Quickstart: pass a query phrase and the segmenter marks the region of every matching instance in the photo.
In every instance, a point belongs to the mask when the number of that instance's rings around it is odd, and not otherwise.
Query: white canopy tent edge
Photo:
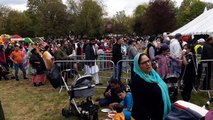
[[[169,34],[169,35],[173,36],[178,33],[181,33],[183,35],[191,35],[206,34],[210,35],[213,34],[213,9],[209,9],[211,10],[205,11],[200,15],[182,27]]]

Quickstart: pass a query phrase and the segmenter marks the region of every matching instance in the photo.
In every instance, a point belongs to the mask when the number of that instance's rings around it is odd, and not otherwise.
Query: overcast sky
[[[105,7],[107,14],[108,12],[108,16],[112,16],[116,14],[117,11],[120,11],[125,10],[125,13],[128,15],[132,15],[133,11],[138,5],[149,1],[150,0],[102,0],[104,4],[105,6],[106,4],[106,9]],[[22,11],[27,9],[26,6],[27,0],[0,0],[0,4],[8,6],[12,8],[13,9]],[[181,4],[182,0],[174,0],[176,1],[178,6]],[[201,0],[204,1],[213,2],[213,0]],[[63,0],[64,4],[66,1],[67,0]]]

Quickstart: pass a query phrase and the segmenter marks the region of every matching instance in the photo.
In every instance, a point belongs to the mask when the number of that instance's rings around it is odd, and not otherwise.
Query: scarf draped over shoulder
[[[134,58],[134,69],[133,67],[134,72],[138,75],[144,80],[149,83],[155,83],[160,87],[161,91],[164,104],[164,119],[171,110],[171,104],[168,92],[168,88],[166,84],[161,78],[157,72],[153,69],[151,70],[149,74],[145,75],[145,74],[140,68],[138,62],[140,55],[141,54],[137,54]]]

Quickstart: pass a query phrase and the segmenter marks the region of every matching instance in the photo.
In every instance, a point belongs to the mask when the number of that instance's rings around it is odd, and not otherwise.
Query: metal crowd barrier
[[[208,96],[211,97],[210,94],[210,92],[213,92],[213,59],[208,59],[210,60],[201,60],[199,66],[198,70],[199,69],[202,69],[197,73],[201,75],[200,79],[196,79],[193,87],[197,87],[199,92],[206,92],[210,95]],[[133,63],[133,60],[121,60],[116,64],[120,64],[122,61],[122,75],[121,80],[125,80],[125,82],[129,82],[127,81],[131,79],[131,71],[130,64]],[[177,84],[179,85],[179,87],[178,85],[179,89],[181,84]],[[208,80],[205,80],[205,78],[208,78]],[[184,82],[180,80],[178,80],[181,82]],[[210,72],[212,73],[209,73]],[[207,88],[204,88],[205,87]]]
[[[198,69],[201,69],[198,71],[198,75],[200,75],[200,79],[199,79],[195,82],[197,82],[197,84],[199,91],[204,92],[213,92],[213,59],[210,59],[206,60],[201,60],[199,64],[198,65]]]
[[[131,78],[131,68],[130,64],[133,64],[133,61],[135,60],[131,59],[133,60],[129,59],[123,58],[123,60],[119,60],[117,63],[117,65],[121,63],[122,63],[122,68],[121,81],[123,82],[124,79],[125,81],[125,83],[128,84],[128,83]]]
[[[114,65],[113,61],[109,60],[57,60],[53,63],[59,66],[60,71],[67,69],[73,69],[77,71],[81,76],[84,75],[85,75],[85,69],[84,64],[87,62],[96,62],[96,64],[97,64],[99,68],[99,73],[98,71],[99,76],[99,80],[101,84],[102,82],[105,89],[107,82],[113,75],[114,69]],[[71,72],[73,73],[66,74],[65,78],[69,79],[66,81],[70,82],[69,81],[71,82],[76,79],[79,75],[75,72]],[[104,65],[104,62],[106,65],[106,63],[110,64],[110,67],[107,67],[107,68],[101,65]]]

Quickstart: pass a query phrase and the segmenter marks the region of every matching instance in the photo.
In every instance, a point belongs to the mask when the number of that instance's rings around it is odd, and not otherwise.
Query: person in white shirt
[[[172,64],[171,68],[172,66],[172,72],[177,76],[175,77],[179,77],[181,73],[181,65],[182,51],[181,44],[180,42],[182,37],[183,36],[179,33],[175,35],[175,38],[170,41],[170,57],[173,59],[171,63]]]

